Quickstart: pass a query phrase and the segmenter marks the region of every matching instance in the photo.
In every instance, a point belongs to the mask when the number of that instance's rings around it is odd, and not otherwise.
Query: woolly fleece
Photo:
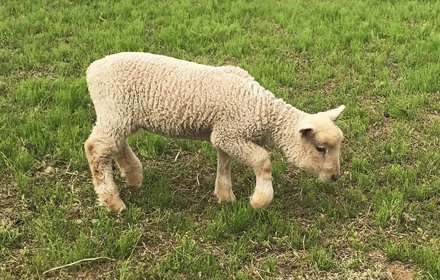
[[[126,137],[142,128],[153,133],[173,137],[211,141],[218,153],[218,165],[215,192],[220,201],[231,201],[235,199],[232,189],[230,174],[230,163],[231,157],[241,161],[252,167],[256,175],[256,188],[251,200],[252,206],[256,209],[267,206],[273,198],[271,175],[271,165],[268,153],[261,145],[268,145],[280,149],[289,161],[299,167],[314,173],[323,181],[335,181],[339,175],[339,149],[343,136],[341,130],[333,123],[343,110],[344,106],[325,112],[310,114],[301,111],[282,101],[266,90],[243,69],[232,66],[213,67],[164,56],[145,53],[118,53],[93,62],[87,70],[87,83],[97,116],[96,124],[85,146],[87,156],[99,202],[110,209],[121,210],[125,208],[112,177],[111,160],[115,159],[128,184],[138,188],[142,183],[142,165],[125,141]]]

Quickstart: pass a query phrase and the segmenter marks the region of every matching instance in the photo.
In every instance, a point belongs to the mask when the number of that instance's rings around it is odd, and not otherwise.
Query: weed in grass
[[[405,261],[410,260],[415,263],[421,266],[427,273],[431,278],[435,279],[440,277],[440,254],[438,248],[413,245],[406,241],[402,242],[388,242],[385,247],[385,251],[389,259],[392,261],[396,260],[401,261]]]
[[[308,239],[308,234],[307,234],[300,230],[299,226],[295,223],[285,223],[283,226],[275,228],[277,229],[276,235],[272,237],[272,242],[276,245],[278,249],[283,250],[293,248],[298,249],[302,249],[305,244],[303,243],[307,237],[308,246],[309,242],[314,243],[313,238],[314,238],[312,233],[311,239]]]
[[[168,183],[166,177],[161,177],[158,182],[151,181],[147,188],[142,192],[146,194],[141,197],[141,199],[143,204],[151,208],[158,207],[160,208],[169,205],[174,204],[179,200],[167,187]],[[148,174],[145,179],[146,181],[150,178]]]
[[[403,199],[403,194],[398,190],[393,190],[388,193],[384,193],[380,191],[377,191],[374,198],[374,215],[376,224],[381,227],[398,226],[401,222],[401,217],[403,210],[405,207],[405,202]]]
[[[301,205],[309,205],[313,207],[314,211],[321,213],[326,213],[335,220],[339,220],[345,218],[356,215],[356,212],[351,209],[352,207],[345,201],[341,199],[337,200],[330,194],[335,192],[332,186],[327,186],[319,182],[315,181],[308,180],[303,183],[302,184],[304,198]]]
[[[352,170],[354,174],[362,173],[366,173],[369,169],[369,164],[367,160],[366,159],[358,158],[354,157],[352,160]]]
[[[253,247],[251,243],[252,242],[249,242],[248,236],[244,235],[243,237],[237,239],[238,242],[228,246],[226,246],[231,248],[228,250],[229,254],[229,258],[228,267],[232,272],[235,272],[243,268],[244,264],[245,263],[246,263],[248,259],[252,259],[252,256],[249,256],[249,251]]]
[[[133,204],[129,204],[130,207],[127,208],[127,211],[124,211],[123,216],[124,214],[124,220],[130,225],[134,225],[138,223],[143,213],[143,209],[140,208]]]
[[[228,222],[230,230],[234,233],[241,232],[246,229],[249,225],[250,220],[252,216],[253,215],[254,215],[253,211],[250,206],[247,204],[233,212],[231,216],[228,216]]]
[[[184,213],[178,212],[166,212],[164,215],[164,221],[166,225],[166,229],[167,227],[172,233],[180,232],[184,233],[191,230],[195,230],[197,227],[193,220]]]
[[[164,279],[175,279],[177,273],[183,277],[191,279],[224,279],[225,276],[223,271],[213,255],[197,247],[195,241],[190,239],[182,238],[178,247],[168,253],[165,258],[161,263],[158,273]]]
[[[166,149],[168,141],[165,137],[153,134],[146,132],[139,132],[130,137],[128,143],[134,150],[139,151],[140,155],[145,158],[152,158],[162,156]]]
[[[287,164],[285,161],[279,160],[272,163],[272,175],[273,179],[275,182],[279,179],[282,174],[286,174],[285,173],[287,169]]]
[[[268,273],[274,273],[276,271],[277,265],[276,260],[273,256],[269,256],[271,257],[267,258],[261,266],[263,271],[267,272]]]
[[[139,241],[141,237],[141,232],[139,228],[130,228],[123,231],[114,244],[115,246],[115,250],[109,254],[118,258],[125,258],[129,257],[132,253],[136,245]]]
[[[19,242],[19,234],[17,230],[6,225],[0,225],[0,259],[2,259],[8,255],[9,255],[9,249],[10,247],[15,245],[15,243]]]
[[[132,279],[133,277],[133,275],[130,270],[130,262],[128,261],[124,261],[126,262],[123,262],[119,270],[119,280],[125,280]]]
[[[310,261],[316,269],[321,270],[329,270],[335,267],[336,265],[335,261],[333,259],[333,249],[331,245],[328,249],[319,246],[315,246],[311,248],[309,258]]]
[[[0,277],[5,280],[15,280],[16,278],[15,276],[6,272],[0,272]]]
[[[393,125],[392,132],[392,138],[388,141],[384,142],[381,146],[384,153],[387,154],[387,158],[394,163],[401,163],[405,161],[409,156],[409,149],[410,145],[409,140],[411,139],[411,135],[412,131],[408,130],[407,126],[399,124],[395,124],[397,125]]]
[[[238,202],[231,205],[222,205],[220,210],[215,219],[208,225],[204,231],[205,236],[208,238],[213,238],[213,239],[222,237],[226,238],[231,234],[238,233],[244,231],[255,222],[255,214],[252,209],[248,203],[242,203]]]
[[[361,252],[356,252],[353,257],[346,262],[346,266],[351,269],[356,270],[360,269],[365,263],[365,261],[366,261]]]

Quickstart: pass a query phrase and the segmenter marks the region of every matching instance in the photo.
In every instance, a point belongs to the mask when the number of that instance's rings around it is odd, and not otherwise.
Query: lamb
[[[233,66],[214,67],[154,54],[125,52],[111,55],[93,62],[87,69],[87,84],[96,112],[96,123],[89,137],[85,143],[85,151],[99,203],[111,210],[123,211],[126,207],[120,196],[112,175],[111,160],[115,160],[128,185],[139,189],[143,180],[142,165],[127,143],[125,138],[141,129],[165,136],[210,141],[217,151],[217,173],[214,192],[219,201],[235,201],[231,180],[231,158],[236,159],[253,168],[256,178],[256,187],[250,199],[251,206],[255,209],[266,207],[273,199],[272,172],[270,157],[263,145],[279,149],[289,162],[316,175],[324,182],[336,181],[340,175],[339,156],[343,133],[334,123],[344,109],[344,105],[331,110],[314,114],[308,114],[293,107],[266,90],[243,69]]]

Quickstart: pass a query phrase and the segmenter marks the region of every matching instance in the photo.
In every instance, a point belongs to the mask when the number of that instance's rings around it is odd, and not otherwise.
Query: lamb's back
[[[159,134],[170,136],[206,139],[216,123],[229,119],[235,121],[250,117],[245,114],[253,114],[258,97],[253,96],[243,84],[247,81],[241,77],[226,73],[218,67],[208,66],[164,56],[145,53],[120,53],[108,56],[91,64],[87,72],[87,79],[91,95],[96,107],[98,103],[105,103],[105,107],[113,113],[130,120],[133,124]]]

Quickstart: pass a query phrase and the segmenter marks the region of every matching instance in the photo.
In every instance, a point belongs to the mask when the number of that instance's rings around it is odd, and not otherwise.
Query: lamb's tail
[[[99,76],[104,69],[105,69],[105,65],[106,63],[105,59],[100,59],[95,61],[90,64],[86,71],[86,76],[87,84],[89,85],[95,80],[97,76]]]

